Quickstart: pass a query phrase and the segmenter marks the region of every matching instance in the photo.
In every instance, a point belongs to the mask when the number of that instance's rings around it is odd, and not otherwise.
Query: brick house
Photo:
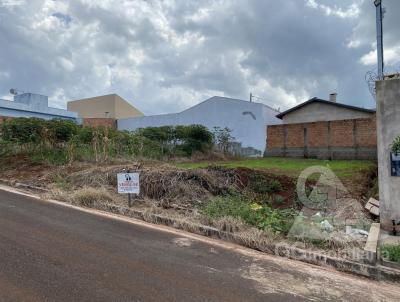
[[[376,147],[377,143],[376,132],[376,113],[375,109],[367,109],[348,105],[336,102],[336,94],[330,94],[330,101],[317,98],[313,98],[284,112],[276,116],[284,122],[279,125],[271,125],[267,126],[267,146],[265,154],[267,156],[304,157],[327,159],[376,159]]]

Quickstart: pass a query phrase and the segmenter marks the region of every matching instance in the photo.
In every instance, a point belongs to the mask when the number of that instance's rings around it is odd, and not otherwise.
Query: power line
[[[253,102],[253,99],[262,100],[260,101],[270,102],[269,100],[262,98],[258,96],[256,96],[251,93],[250,94],[250,102]],[[280,112],[280,107],[278,107],[278,109],[273,108],[272,106],[266,105],[267,106],[279,112]]]

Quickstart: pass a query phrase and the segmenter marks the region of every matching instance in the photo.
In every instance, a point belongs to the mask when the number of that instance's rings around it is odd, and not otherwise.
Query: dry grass
[[[170,166],[160,167],[144,166],[141,164],[132,164],[127,167],[119,165],[104,167],[94,167],[71,173],[67,175],[59,174],[53,177],[66,189],[71,192],[85,187],[100,188],[106,188],[112,193],[116,192],[116,174],[120,172],[125,168],[140,173],[140,195],[134,198],[143,202],[146,200],[152,200],[156,205],[166,209],[171,208],[183,211],[191,211],[195,207],[202,204],[207,201],[213,196],[225,194],[232,188],[241,183],[239,177],[233,169],[222,169],[212,168],[195,170],[191,171],[185,170],[179,170]]]
[[[113,198],[109,192],[104,188],[97,188],[85,187],[76,191],[71,195],[70,200],[72,204],[82,206],[89,207],[93,207],[98,203],[111,203],[113,200]]]
[[[232,217],[228,216],[213,220],[211,223],[211,225],[222,231],[230,232],[232,233],[236,233],[246,231],[250,228],[249,225],[245,224],[242,220]]]

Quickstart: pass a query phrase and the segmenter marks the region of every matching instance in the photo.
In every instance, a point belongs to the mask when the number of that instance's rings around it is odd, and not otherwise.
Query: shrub
[[[77,160],[98,162],[105,161],[115,158],[129,158],[138,156],[148,158],[160,159],[166,156],[190,156],[195,153],[206,152],[212,147],[212,134],[206,127],[199,125],[151,127],[140,129],[136,132],[120,131],[106,127],[82,127],[77,125],[72,121],[57,119],[47,121],[42,119],[34,118],[15,118],[4,122],[0,127],[0,155],[24,153],[29,156],[32,163],[66,164]]]
[[[273,194],[272,197],[273,202],[280,205],[284,203],[285,202],[285,198],[282,196],[278,194]]]
[[[211,132],[204,126],[200,125],[189,125],[184,132],[183,130],[184,135],[181,139],[183,142],[182,146],[182,150],[184,150],[187,155],[191,155],[195,152],[205,152],[211,149],[213,141],[213,137]]]
[[[12,144],[11,142],[7,141],[4,140],[0,138],[0,157],[7,156],[11,155],[13,151]]]
[[[256,173],[252,173],[249,178],[249,185],[250,189],[256,193],[263,194],[269,194],[276,193],[282,191],[282,186],[280,182],[276,179],[268,180],[264,175]]]
[[[272,179],[267,185],[268,190],[270,193],[274,193],[282,191],[282,186],[278,179]]]
[[[15,118],[4,121],[2,125],[2,138],[6,141],[10,141],[22,144],[27,143],[37,143],[41,142],[41,136],[45,125],[45,121],[41,119],[35,118]]]
[[[196,152],[205,152],[211,149],[213,140],[212,133],[205,127],[201,125],[191,125],[187,126],[172,126],[150,127],[139,129],[136,134],[154,142],[157,142],[160,146],[162,154],[175,156],[178,155],[182,155],[189,156]]]
[[[45,125],[50,130],[55,143],[60,142],[68,142],[73,136],[77,134],[79,127],[75,122],[69,120],[53,119],[54,120],[47,121]]]
[[[231,135],[232,131],[232,130],[226,127],[225,128],[215,127],[213,133],[214,143],[218,150],[224,153],[228,153],[230,147],[235,138]]]
[[[396,262],[400,263],[400,245],[384,245],[380,247],[380,251],[383,259],[386,260],[393,261],[391,262]]]

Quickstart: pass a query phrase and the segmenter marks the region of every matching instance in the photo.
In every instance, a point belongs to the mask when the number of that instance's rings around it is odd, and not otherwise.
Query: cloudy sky
[[[376,106],[364,78],[367,71],[374,69],[376,64],[375,9],[372,0],[193,0],[0,0],[0,98],[10,99],[9,88],[49,95],[51,106],[65,108],[68,100],[112,93],[117,93],[132,103],[146,114],[154,114],[180,111],[213,95],[248,99],[250,92],[263,98],[262,102],[284,109],[316,96],[327,99],[329,92],[337,92],[339,102],[368,107]],[[384,21],[385,60],[387,65],[400,66],[400,0],[383,0],[387,11]]]

